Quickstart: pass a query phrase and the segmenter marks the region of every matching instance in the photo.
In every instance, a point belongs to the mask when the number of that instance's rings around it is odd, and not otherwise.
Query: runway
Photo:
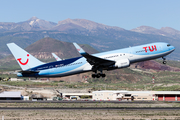
[[[159,111],[164,110],[168,111],[169,110],[180,110],[180,107],[179,107],[177,105],[180,103],[180,102],[176,102],[158,101],[31,101],[13,100],[0,100],[0,104],[1,104],[0,110],[76,110],[74,111],[79,110],[155,110]],[[175,104],[177,106],[177,107],[174,107]]]
[[[157,111],[162,110],[180,110],[180,107],[153,107],[155,108],[149,107],[20,107],[22,108],[18,107],[19,108],[15,107],[1,107],[0,110],[159,110]]]

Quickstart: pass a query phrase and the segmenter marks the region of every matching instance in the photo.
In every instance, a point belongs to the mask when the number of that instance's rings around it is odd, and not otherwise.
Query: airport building
[[[96,91],[92,92],[92,100],[109,100],[107,101],[114,100],[132,100],[139,101],[137,100],[141,101],[143,100],[152,101],[150,100],[155,101],[153,100],[160,101],[180,101],[180,91],[127,91],[123,90],[117,91],[103,90],[105,91]]]
[[[105,90],[101,91],[95,91],[91,93],[63,93],[63,98],[71,99],[72,98],[77,98],[78,101],[78,98],[82,98],[83,96],[87,96],[88,99],[93,99],[91,100],[97,101],[106,100],[104,101],[119,100],[117,101],[126,100],[143,101],[176,101],[180,101],[180,91],[132,91],[120,90],[116,91],[110,90]]]
[[[85,98],[92,99],[92,93],[63,93],[62,96],[63,94],[63,98],[67,98],[68,99],[72,98],[76,98],[76,100],[79,98]]]
[[[5,92],[1,92],[0,95],[0,100],[21,100],[22,99],[21,92],[16,91],[18,92],[15,91],[3,91]]]
[[[86,100],[103,101],[111,101],[116,100],[121,101],[125,100],[144,101],[180,101],[180,91],[135,91],[117,90],[118,91],[112,90],[104,90],[100,91],[95,91],[91,93],[61,93],[63,94],[59,95],[63,97],[63,99],[71,100]],[[21,92],[11,91],[5,91],[0,93],[0,100],[30,100],[29,97],[29,96],[23,96],[22,97]],[[35,101],[40,100],[44,100],[44,98],[42,95],[38,94],[39,95],[34,95],[30,96],[31,98],[31,99]],[[53,100],[52,98],[51,100]]]
[[[156,100],[161,101],[180,101],[180,91],[156,91],[155,94]]]
[[[92,99],[95,100],[119,100],[126,94],[128,94],[128,91],[122,91],[124,90],[120,91],[114,91],[106,90],[108,91],[104,90],[106,91],[96,91],[92,92]]]

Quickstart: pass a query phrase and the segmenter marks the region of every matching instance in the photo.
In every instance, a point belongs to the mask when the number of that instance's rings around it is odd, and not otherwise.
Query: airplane
[[[132,47],[105,52],[93,54],[89,54],[82,49],[78,44],[74,43],[73,43],[76,48],[82,56],[80,57],[73,58],[49,63],[44,63],[39,60],[18,46],[14,43],[8,43],[7,45],[10,50],[18,63],[22,69],[22,71],[19,71],[17,74],[18,77],[60,77],[72,75],[91,71],[95,73],[93,75],[92,73],[92,78],[98,78],[107,76],[103,73],[104,70],[108,70],[106,71],[117,69],[124,68],[128,67],[133,63],[150,60],[153,59],[161,58],[161,56],[163,60],[163,64],[166,64],[166,56],[175,50],[175,47],[170,45],[170,44],[162,42],[155,42],[157,43],[153,43],[142,45]]]
[[[55,61],[61,61],[61,59],[54,53],[52,53],[53,57],[57,60]]]

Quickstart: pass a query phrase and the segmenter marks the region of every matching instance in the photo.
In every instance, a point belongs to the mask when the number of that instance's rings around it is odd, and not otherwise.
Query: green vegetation
[[[17,76],[14,74],[0,74],[0,80],[5,79],[6,79],[9,78],[7,79],[12,78]]]
[[[179,104],[177,103],[168,103],[168,104],[165,102],[160,101],[148,102],[144,102],[144,104],[140,103],[119,103],[121,104],[114,103],[104,102],[100,101],[102,102],[97,102],[97,101],[90,104],[88,103],[76,103],[70,102],[66,103],[66,102],[59,103],[55,103],[51,102],[47,103],[40,102],[36,101],[38,102],[27,103],[29,102],[25,103],[27,102],[21,103],[0,103],[0,106],[3,107],[16,107],[23,108],[29,107],[31,108],[36,107],[40,107],[44,108],[42,107],[50,108],[48,107],[59,108],[57,107],[61,108],[65,107],[70,108],[78,108],[82,106],[85,108],[88,107],[96,108],[97,107],[107,108],[109,107],[120,108],[122,107],[127,108],[131,107],[136,108],[144,108],[142,107],[151,108],[156,108],[160,106],[172,108],[171,107],[177,108],[175,107],[179,107]],[[85,95],[84,98],[87,98]],[[148,104],[145,104],[146,103]]]
[[[0,59],[0,72],[12,71],[17,70],[21,70],[20,66],[18,64],[15,60],[9,60],[9,61],[4,59]]]
[[[0,84],[4,84],[14,86],[30,87],[57,87],[58,86],[58,82],[34,82],[33,80],[31,81],[1,81]]]

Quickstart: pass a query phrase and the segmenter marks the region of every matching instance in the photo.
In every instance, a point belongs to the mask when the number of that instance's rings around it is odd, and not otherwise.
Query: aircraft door
[[[161,44],[159,47],[159,51],[162,51],[163,50]]]
[[[131,49],[128,53],[129,53],[129,56],[130,58],[133,57],[133,53]]]
[[[54,71],[53,66],[49,66],[49,73],[55,72]]]

